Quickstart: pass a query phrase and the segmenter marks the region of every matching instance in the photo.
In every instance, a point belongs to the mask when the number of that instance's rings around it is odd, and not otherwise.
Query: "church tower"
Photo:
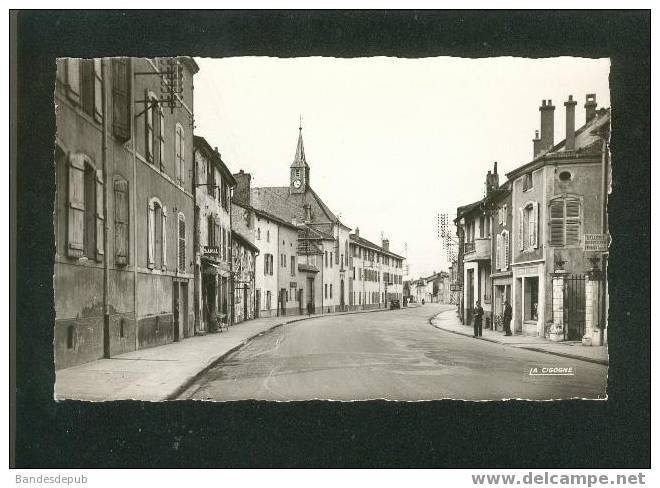
[[[299,130],[299,136],[294,160],[290,168],[290,193],[304,193],[307,189],[309,185],[309,175],[310,169],[306,161],[302,135],[302,128],[300,125]]]

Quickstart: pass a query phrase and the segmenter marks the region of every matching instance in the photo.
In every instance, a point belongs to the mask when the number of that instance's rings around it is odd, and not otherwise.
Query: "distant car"
[[[399,309],[401,308],[400,301],[397,299],[395,299],[390,301],[390,309]]]

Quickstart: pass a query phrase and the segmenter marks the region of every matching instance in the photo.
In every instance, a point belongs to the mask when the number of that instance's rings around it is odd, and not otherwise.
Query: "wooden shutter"
[[[217,237],[215,236],[220,236],[221,234],[221,227],[220,223],[216,220],[214,220],[214,233],[213,231],[214,239],[214,246],[218,246],[220,244],[216,241]]]
[[[509,233],[510,232],[506,231],[503,235],[504,245],[504,265],[502,269],[507,270],[509,266],[509,244],[510,238]]]
[[[154,106],[147,90],[145,90],[145,103],[146,107],[145,122],[145,149],[146,157],[149,162],[154,162],[153,151],[153,114]]]
[[[128,265],[128,181],[121,179],[115,179],[114,184],[114,198],[115,230],[115,264],[119,266]]]
[[[519,251],[524,251],[524,237],[523,239],[524,231],[524,210],[523,208],[519,208],[519,216],[518,231],[518,235]]]
[[[167,209],[164,205],[162,208],[162,222],[161,229],[162,235],[161,239],[162,253],[162,269],[165,270],[167,269]]]
[[[94,118],[99,122],[101,122],[103,118],[103,102],[102,79],[102,60],[96,57],[93,61],[93,65],[94,77],[93,81],[94,85]]]
[[[181,151],[180,158],[180,163],[179,161],[180,167],[179,171],[180,173],[180,181],[182,186],[184,185],[186,180],[185,176],[185,141],[184,132],[182,128],[180,128],[180,153]]]
[[[180,128],[177,124],[175,134],[175,173],[176,181],[179,182],[181,181],[180,165],[179,160],[180,162],[181,149]],[[209,164],[209,171],[212,172],[214,171],[212,166],[213,165]]]
[[[502,241],[502,237],[499,233],[496,236],[496,269],[499,270],[501,269],[501,257]]]
[[[67,95],[70,100],[76,104],[80,103],[80,68],[79,59],[66,59],[66,69],[67,91]]]
[[[186,247],[186,234],[185,221],[180,215],[178,222],[178,266],[179,272],[185,272],[186,252],[185,245]]]
[[[534,202],[531,210],[530,217],[529,230],[530,240],[529,245],[533,248],[538,248],[538,229],[539,213],[539,209],[538,202]]]
[[[68,255],[74,257],[82,257],[84,253],[84,233],[85,209],[84,188],[85,162],[83,156],[78,154],[72,154],[69,159],[68,198]]]
[[[153,268],[154,266],[155,237],[155,211],[154,204],[150,203],[148,206],[148,267]]]
[[[95,191],[96,201],[95,223],[96,229],[96,261],[102,261],[104,253],[104,211],[103,198],[104,186],[102,170],[96,170],[96,193]]]
[[[127,59],[113,59],[112,68],[113,66],[113,80],[112,84],[113,96],[113,131],[116,138],[121,141],[128,141],[131,137],[131,126],[129,86],[129,65]]]
[[[88,59],[80,60],[81,72],[81,101],[84,112],[91,116],[94,116],[95,108],[95,87],[94,60]]]
[[[564,201],[561,199],[556,199],[551,201],[549,211],[549,241],[551,246],[563,246],[565,241],[564,236]]]
[[[158,150],[159,158],[159,162],[161,171],[163,171],[166,165],[165,150],[165,137],[164,133],[165,127],[165,118],[164,111],[159,107],[159,152]]]
[[[575,198],[567,198],[565,201],[565,245],[577,245],[580,241],[580,200]]]

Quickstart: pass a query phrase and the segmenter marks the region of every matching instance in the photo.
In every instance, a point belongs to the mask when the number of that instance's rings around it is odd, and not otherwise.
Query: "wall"
[[[256,289],[260,291],[260,308],[259,315],[264,317],[277,315],[277,303],[279,260],[278,241],[279,237],[278,224],[264,217],[257,216],[256,220],[255,243],[260,250],[256,258],[255,275],[256,285]],[[264,262],[266,254],[273,255],[273,275],[267,275],[264,272]],[[271,297],[271,306],[268,311],[266,297],[269,290]]]
[[[280,290],[285,289],[287,299],[284,303],[284,309],[279,312],[283,315],[295,315],[300,313],[300,306],[297,295],[301,286],[299,273],[297,267],[299,257],[297,256],[298,238],[298,231],[280,224],[277,234],[277,251],[274,256],[274,266],[276,266],[277,278],[277,293],[273,296],[279,297]],[[291,268],[291,256],[296,256],[296,264],[293,270],[293,276]],[[279,255],[285,254],[284,266],[280,266]],[[290,283],[297,283],[295,288],[290,287]],[[306,301],[303,302],[303,312],[305,307]]]

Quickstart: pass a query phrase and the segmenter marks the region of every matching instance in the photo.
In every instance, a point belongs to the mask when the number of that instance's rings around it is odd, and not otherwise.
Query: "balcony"
[[[466,242],[464,245],[464,261],[466,262],[470,261],[491,260],[491,238],[487,238],[477,238],[472,242]]]

